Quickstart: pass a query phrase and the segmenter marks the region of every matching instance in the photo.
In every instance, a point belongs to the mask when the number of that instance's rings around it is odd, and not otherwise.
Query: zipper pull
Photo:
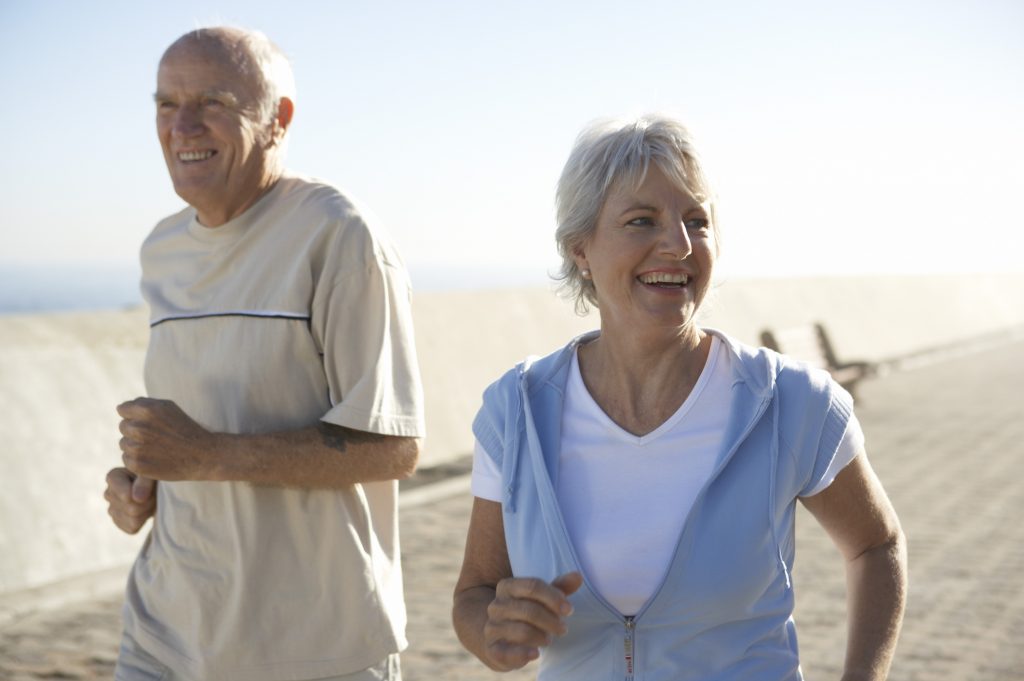
[[[634,636],[635,624],[635,620],[633,616],[629,616],[625,618],[624,656],[625,662],[625,681],[633,681],[634,677],[635,647]]]

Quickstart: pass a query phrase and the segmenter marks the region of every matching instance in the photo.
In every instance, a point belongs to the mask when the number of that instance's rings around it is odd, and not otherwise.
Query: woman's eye
[[[692,230],[700,230],[709,228],[710,224],[709,220],[706,218],[692,218],[684,221],[686,228]]]
[[[627,222],[627,225],[634,226],[650,226],[654,224],[653,218],[648,217],[639,217],[631,220]]]

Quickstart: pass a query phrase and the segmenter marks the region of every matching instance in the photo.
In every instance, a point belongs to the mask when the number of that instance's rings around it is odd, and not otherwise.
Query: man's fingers
[[[114,509],[110,509],[109,513],[114,523],[119,529],[128,534],[136,534],[144,525],[149,516],[139,517],[126,514],[114,511]]]
[[[148,501],[151,497],[155,487],[156,481],[150,478],[143,476],[137,476],[131,487],[131,499],[137,503],[142,503]]]
[[[109,471],[106,478],[107,486],[103,496],[109,504],[108,512],[117,527],[128,534],[136,534],[155,512],[156,502],[154,492],[155,480],[136,476],[127,469],[118,467]]]
[[[109,502],[112,496],[117,499],[124,501],[129,501],[131,497],[133,475],[125,468],[118,467],[109,471],[106,477],[107,489],[105,496]]]
[[[142,398],[135,398],[137,399],[127,401],[120,404],[116,407],[117,413],[123,418],[129,418],[139,413],[139,403]]]
[[[122,403],[116,407],[117,413],[123,418],[143,418],[150,414],[159,405],[169,401],[159,399],[144,397],[139,397]]]

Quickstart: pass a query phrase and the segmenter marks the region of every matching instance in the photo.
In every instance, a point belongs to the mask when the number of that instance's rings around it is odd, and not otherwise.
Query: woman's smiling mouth
[[[683,288],[689,283],[689,275],[680,273],[654,272],[640,275],[636,278],[643,284],[663,288]]]

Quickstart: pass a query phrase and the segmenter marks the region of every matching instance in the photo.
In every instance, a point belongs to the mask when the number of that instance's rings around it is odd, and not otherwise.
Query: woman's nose
[[[692,245],[684,220],[680,219],[672,221],[670,225],[664,230],[662,237],[661,253],[667,256],[678,260],[682,260],[689,256],[692,252]]]

